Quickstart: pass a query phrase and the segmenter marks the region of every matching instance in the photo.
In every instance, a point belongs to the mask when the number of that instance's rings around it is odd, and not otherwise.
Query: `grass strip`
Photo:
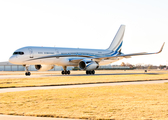
[[[168,96],[168,83],[163,84],[158,84],[136,85],[117,86],[109,87],[105,87],[83,88],[59,89],[51,90],[40,90],[20,92],[8,93],[0,93],[0,114],[13,115],[33,116],[42,117],[68,118],[85,119],[105,119],[122,120],[120,119],[129,120],[143,120],[151,119],[164,120],[168,120],[168,102],[167,104]]]

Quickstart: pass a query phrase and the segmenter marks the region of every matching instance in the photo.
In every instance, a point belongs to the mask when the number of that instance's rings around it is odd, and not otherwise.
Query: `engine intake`
[[[83,70],[94,70],[98,68],[99,66],[97,62],[93,61],[89,60],[91,61],[81,61],[79,64],[79,68]]]

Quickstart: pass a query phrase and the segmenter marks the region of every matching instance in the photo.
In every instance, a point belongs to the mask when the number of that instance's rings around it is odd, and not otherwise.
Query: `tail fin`
[[[111,43],[111,44],[108,49],[108,50],[115,51],[120,51],[121,53],[121,49],[123,41],[123,40],[125,29],[125,25],[121,25],[113,40]]]

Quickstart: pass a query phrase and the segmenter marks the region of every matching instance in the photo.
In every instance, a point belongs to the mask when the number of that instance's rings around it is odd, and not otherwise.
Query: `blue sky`
[[[0,0],[0,38],[1,42],[0,47],[0,52],[1,56],[0,61],[7,61],[14,51],[19,48],[26,46],[39,46],[64,47],[87,48],[104,49],[108,48],[120,25],[122,24],[126,25],[126,28],[122,50],[123,53],[150,52],[158,52],[164,41],[166,43],[162,53],[157,55],[143,56],[133,57],[129,59],[124,59],[120,61],[112,64],[119,64],[122,62],[128,62],[132,64],[153,64],[157,65],[164,64],[168,64],[168,13],[167,15],[168,7],[168,0],[141,0],[137,1],[133,0]]]

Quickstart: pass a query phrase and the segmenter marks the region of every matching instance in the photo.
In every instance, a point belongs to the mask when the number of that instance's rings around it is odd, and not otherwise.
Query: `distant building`
[[[21,65],[12,64],[8,62],[0,62],[0,71],[25,71],[25,67]],[[104,65],[106,66],[101,66],[97,69],[102,70],[117,70],[130,69],[130,67],[128,66],[112,65]],[[56,66],[55,64],[55,67],[49,71],[61,71],[63,70],[62,66]],[[30,65],[29,68],[30,71],[38,71],[36,70],[34,65]],[[72,66],[69,66],[68,65],[67,70],[71,70],[75,67]]]
[[[12,64],[8,62],[0,62],[0,71],[25,71],[25,67],[21,65]],[[49,71],[62,71],[63,70],[62,66],[56,66],[51,70]],[[30,71],[38,71],[36,70],[34,65],[30,65],[29,68]],[[67,70],[71,70],[75,67],[68,66],[67,69]]]
[[[104,65],[106,66],[101,66],[97,69],[102,70],[128,70],[133,69],[135,68],[131,68],[128,66],[114,65]]]
[[[19,65],[15,65],[8,62],[0,62],[0,71],[24,71],[25,70],[23,66]]]

